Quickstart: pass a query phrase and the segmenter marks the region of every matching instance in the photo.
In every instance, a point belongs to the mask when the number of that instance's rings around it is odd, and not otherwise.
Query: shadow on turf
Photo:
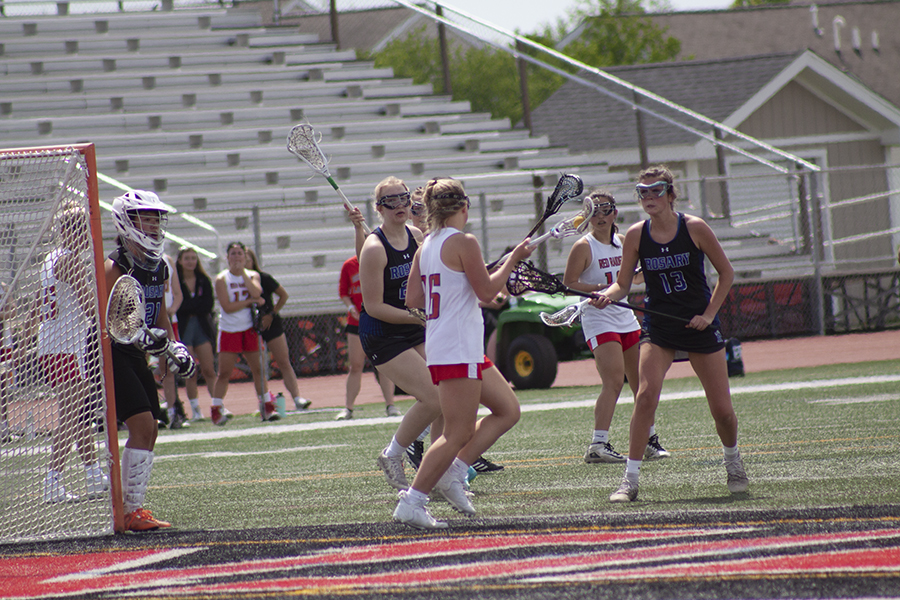
[[[694,498],[663,501],[652,501],[652,504],[661,506],[678,504],[699,505],[715,505],[719,506],[735,504],[735,503],[760,498],[752,496],[746,491],[741,493],[736,493],[723,496]]]

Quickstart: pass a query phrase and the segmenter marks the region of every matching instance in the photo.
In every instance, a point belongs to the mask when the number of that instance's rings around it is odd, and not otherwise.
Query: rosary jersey
[[[426,360],[428,365],[447,365],[480,363],[484,361],[484,330],[483,315],[478,303],[478,299],[465,273],[453,270],[443,263],[441,256],[442,247],[450,237],[461,233],[458,229],[446,227],[429,234],[423,244],[420,256],[420,268],[426,301]]]
[[[591,262],[589,266],[579,277],[579,281],[588,284],[600,284],[604,289],[617,280],[622,259],[622,241],[616,237],[617,246],[602,243],[590,233],[583,237],[588,241],[591,252]],[[640,327],[633,310],[615,305],[610,305],[601,310],[587,304],[581,316],[582,326],[586,340],[604,333],[626,333],[638,330]]]
[[[384,285],[383,303],[406,310],[405,300],[407,283],[413,257],[418,249],[418,243],[408,227],[405,228],[407,233],[408,243],[407,247],[402,250],[395,249],[388,241],[382,230],[380,226],[373,231],[379,238],[384,248],[387,258],[387,263],[383,273]]]
[[[133,277],[140,283],[143,289],[145,298],[145,312],[144,321],[148,328],[156,327],[157,318],[162,309],[168,271],[165,262],[160,261],[154,271],[148,271],[137,265],[126,250],[120,246],[108,256],[124,273]],[[128,354],[143,356],[144,352],[138,349],[133,345],[122,345],[112,340],[112,344]]]
[[[359,334],[364,350],[375,365],[389,361],[390,352],[384,352],[384,345],[395,344],[411,348],[422,343],[424,329],[418,324],[396,324],[383,321],[367,314],[363,305],[359,321]],[[377,235],[386,253],[387,261],[383,274],[384,287],[383,296],[383,303],[406,311],[405,300],[409,274],[413,258],[418,248],[418,243],[407,226],[406,228],[408,243],[405,249],[397,250],[389,243],[380,226],[374,230],[373,234]]]
[[[655,310],[689,319],[706,311],[711,295],[704,269],[704,255],[694,243],[689,234],[683,214],[678,212],[678,228],[675,237],[666,243],[658,243],[650,237],[650,220],[644,221],[639,249],[639,254],[644,275],[648,298],[647,307]],[[647,314],[647,321],[652,324],[663,318]]]

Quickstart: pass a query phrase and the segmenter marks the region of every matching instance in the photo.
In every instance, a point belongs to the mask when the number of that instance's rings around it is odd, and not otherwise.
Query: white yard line
[[[176,434],[158,437],[156,445],[171,443],[219,439],[230,439],[254,436],[357,427],[399,423],[401,417],[376,417],[341,421],[330,421],[276,425],[268,424],[263,426],[245,429],[231,430],[224,428],[201,432],[180,432]],[[832,379],[776,384],[767,384],[731,387],[732,395],[755,393],[772,393],[788,390],[829,388],[833,387],[881,383],[891,383],[900,382],[900,375],[883,375],[879,376]],[[594,407],[596,399],[592,397],[587,399],[557,402],[523,403],[520,408],[523,413],[576,408]],[[701,389],[683,392],[663,393],[660,400],[667,401],[705,397]],[[618,403],[623,404],[634,403],[630,391],[623,393]],[[478,414],[487,414],[486,409],[481,409]]]

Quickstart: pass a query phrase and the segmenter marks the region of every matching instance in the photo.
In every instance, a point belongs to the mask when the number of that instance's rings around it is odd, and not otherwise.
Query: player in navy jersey
[[[635,501],[638,491],[638,473],[666,373],[674,360],[676,351],[687,351],[693,369],[702,383],[723,449],[728,489],[733,493],[746,492],[748,481],[737,445],[737,418],[732,405],[725,354],[725,345],[717,314],[733,283],[734,271],[712,229],[701,218],[677,212],[674,207],[677,195],[673,174],[667,167],[659,165],[640,172],[636,189],[642,207],[650,218],[630,227],[624,239],[622,264],[616,281],[592,302],[600,309],[625,298],[630,289],[637,265],[640,260],[647,292],[647,307],[663,313],[688,319],[689,323],[645,313],[644,328],[649,338],[641,346],[639,373],[640,380],[631,423],[629,451],[625,476],[617,491],[609,497],[612,502]],[[704,256],[708,258],[718,275],[714,289],[710,291],[704,271]]]
[[[426,427],[440,415],[437,388],[432,382],[425,360],[425,329],[421,320],[411,315],[405,304],[410,267],[415,253],[423,239],[421,230],[406,225],[411,203],[409,190],[401,179],[390,176],[379,183],[374,190],[377,211],[383,223],[365,238],[359,256],[361,289],[363,304],[359,319],[359,335],[364,351],[376,369],[418,400],[404,416],[390,444],[379,454],[377,460],[390,486],[404,491],[408,486],[403,465],[406,450]],[[361,215],[357,212],[350,214],[355,224],[361,224]]]
[[[125,423],[129,433],[121,458],[122,481],[126,529],[134,531],[152,530],[172,525],[156,518],[143,506],[151,473],[160,409],[155,379],[147,364],[147,353],[163,357],[170,349],[179,359],[180,368],[171,361],[165,361],[164,369],[181,368],[180,376],[187,378],[193,375],[196,368],[185,346],[179,342],[172,342],[173,330],[167,314],[164,295],[168,267],[161,261],[169,208],[152,192],[135,190],[116,198],[111,206],[119,246],[108,258],[105,265],[107,289],[111,290],[116,281],[123,275],[133,276],[143,287],[146,307],[145,324],[155,335],[144,334],[132,344],[111,343],[117,418]]]

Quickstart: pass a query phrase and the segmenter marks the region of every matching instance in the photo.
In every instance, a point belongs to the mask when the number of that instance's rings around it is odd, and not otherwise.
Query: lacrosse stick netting
[[[146,326],[144,321],[145,309],[145,303],[143,289],[140,283],[133,277],[129,275],[122,275],[117,280],[111,290],[107,306],[107,332],[114,341],[124,344],[133,344],[144,330],[150,333],[151,337],[155,337]],[[175,354],[168,344],[165,354],[168,358],[181,369],[185,361]]]
[[[127,275],[118,278],[111,291],[108,302],[106,319],[109,336],[118,343],[132,344],[144,327],[144,297],[142,287],[136,279]]]
[[[570,326],[579,318],[590,299],[587,298],[577,303],[572,304],[552,314],[543,311],[538,314],[545,325],[553,327],[566,327]]]
[[[525,237],[531,237],[549,217],[557,213],[563,204],[572,199],[580,195],[583,191],[583,182],[579,176],[572,174],[563,174],[558,181],[551,195],[548,199],[544,213],[542,217],[534,226]]]
[[[347,211],[353,211],[354,207],[332,177],[328,168],[327,161],[317,141],[315,128],[306,123],[296,125],[292,128],[287,138],[287,150],[302,160],[313,170],[324,177],[341,198]],[[363,221],[363,227],[366,234],[371,233],[368,227]]]
[[[510,293],[515,296],[521,295],[527,291],[535,291],[550,294],[562,293],[572,295],[576,295],[587,298],[593,298],[592,294],[573,289],[566,286],[551,274],[540,270],[529,261],[520,261],[511,273],[507,282],[507,288]],[[687,323],[691,320],[623,302],[617,301],[610,301],[614,305]]]
[[[573,235],[584,233],[590,225],[590,220],[599,209],[591,200],[586,198],[584,201],[582,210],[566,219],[556,224],[551,230],[532,240],[528,244],[528,248],[533,248],[550,238],[561,239]],[[486,266],[489,271],[507,261],[513,253],[508,252],[495,262]]]

